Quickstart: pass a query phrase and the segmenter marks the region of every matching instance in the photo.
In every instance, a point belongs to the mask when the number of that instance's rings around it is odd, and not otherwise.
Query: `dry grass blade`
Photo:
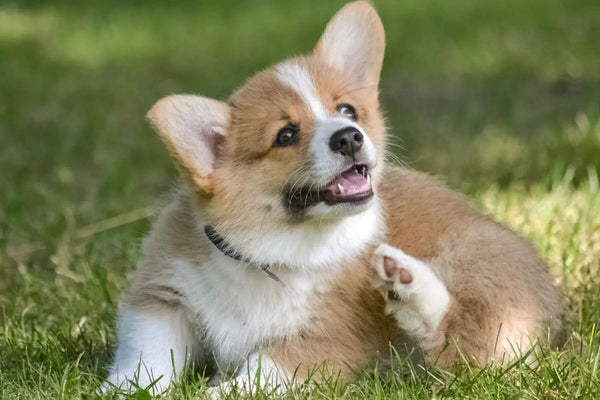
[[[77,239],[80,239],[92,236],[105,231],[129,224],[140,220],[149,218],[156,212],[156,208],[152,206],[141,208],[114,216],[83,227],[76,230],[73,237]]]

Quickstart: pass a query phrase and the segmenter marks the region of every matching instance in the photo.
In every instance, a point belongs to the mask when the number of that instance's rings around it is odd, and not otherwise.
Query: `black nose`
[[[329,144],[330,148],[333,152],[340,153],[345,156],[353,156],[361,147],[364,141],[363,134],[357,129],[353,127],[346,127],[337,131],[331,136]]]

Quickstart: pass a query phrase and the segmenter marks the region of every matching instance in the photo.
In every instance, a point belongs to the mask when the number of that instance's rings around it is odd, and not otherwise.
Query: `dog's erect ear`
[[[377,13],[371,4],[365,1],[358,1],[347,4],[335,14],[326,27],[313,53],[332,66],[346,73],[348,77],[355,79],[359,85],[378,85],[379,81],[385,48],[385,35],[382,23]]]
[[[163,140],[181,168],[184,174],[202,195],[211,196],[213,188],[212,174],[218,154],[218,148],[224,138],[230,114],[229,106],[225,103],[207,98],[193,95],[172,95],[159,100],[148,113],[147,117]]]

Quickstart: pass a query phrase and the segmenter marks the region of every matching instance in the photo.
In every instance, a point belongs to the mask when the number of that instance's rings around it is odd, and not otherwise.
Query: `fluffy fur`
[[[385,143],[384,123],[379,111],[378,86],[385,44],[382,23],[369,2],[349,3],[333,17],[311,55],[284,61],[255,75],[226,102],[191,95],[166,97],[153,107],[148,116],[180,168],[184,182],[178,197],[160,214],[144,244],[136,275],[119,311],[118,350],[105,387],[130,387],[131,379],[143,386],[160,377],[155,391],[162,391],[192,363],[219,372],[218,376],[233,375],[234,382],[222,380],[221,389],[252,382],[258,371],[278,382],[306,377],[316,365],[347,380],[389,356],[390,343],[401,353],[417,348],[428,361],[448,368],[465,360],[478,364],[514,356],[512,346],[526,350],[537,340],[551,341],[560,328],[560,301],[547,267],[537,256],[532,247],[513,232],[471,209],[461,197],[426,175],[386,164],[383,159]],[[285,197],[304,188],[322,188],[348,168],[349,158],[331,151],[328,140],[338,128],[353,127],[365,137],[361,148],[352,154],[351,163],[367,166],[375,196],[360,203],[320,204],[293,211]],[[239,262],[225,255],[206,238],[203,226],[212,225],[232,247],[254,262]],[[289,122],[299,127],[299,144],[287,147],[272,147],[278,131]],[[339,104],[352,104],[358,116],[355,121],[337,112]],[[272,279],[260,266],[268,266],[281,282]],[[385,258],[395,268],[385,270]]]

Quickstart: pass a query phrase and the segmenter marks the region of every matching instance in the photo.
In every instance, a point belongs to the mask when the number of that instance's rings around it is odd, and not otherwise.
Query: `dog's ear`
[[[175,159],[183,174],[200,193],[206,196],[211,196],[213,189],[212,174],[217,160],[219,147],[224,139],[230,115],[230,110],[228,104],[215,100],[193,95],[172,95],[159,100],[148,113],[147,117],[164,142]]]
[[[326,27],[314,50],[314,54],[322,59],[330,65],[342,71],[350,78],[356,80],[358,84],[366,86],[371,85],[378,86],[385,48],[385,35],[382,23],[376,11],[370,3],[365,1],[356,1],[346,5],[334,15]]]

